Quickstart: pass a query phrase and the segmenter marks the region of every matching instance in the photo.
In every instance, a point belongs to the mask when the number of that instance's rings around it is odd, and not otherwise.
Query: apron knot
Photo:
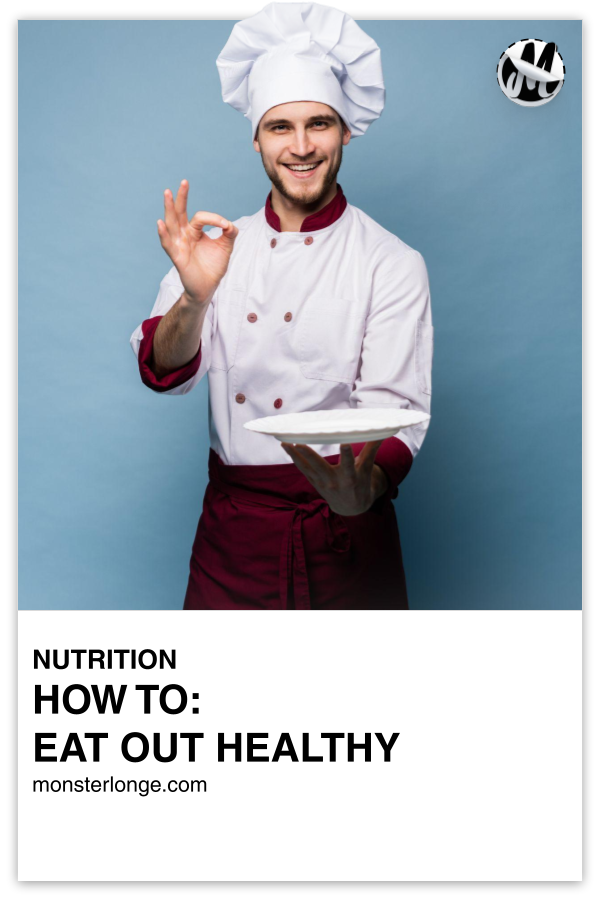
[[[279,590],[282,608],[287,608],[289,604],[296,609],[311,609],[310,593],[306,560],[302,530],[303,521],[320,514],[324,522],[325,538],[329,547],[336,553],[346,553],[350,550],[351,542],[350,533],[342,517],[331,510],[324,498],[317,498],[305,503],[295,503],[284,498],[273,497],[226,483],[219,475],[218,471],[211,471],[211,482],[215,488],[239,503],[290,512],[289,527],[283,532],[280,555]]]
[[[348,552],[350,548],[350,533],[342,517],[338,514],[332,511],[327,503],[324,499],[316,499],[306,504],[299,504],[298,509],[304,514],[310,515],[317,512],[321,514],[323,518],[325,527],[326,537],[328,544],[335,552],[342,553]]]
[[[280,600],[286,605],[291,599],[295,609],[310,609],[310,593],[302,531],[302,521],[317,514],[322,516],[325,528],[325,536],[329,547],[338,553],[346,553],[350,550],[351,540],[350,533],[342,517],[332,511],[324,499],[319,498],[306,503],[297,504],[294,508],[289,530],[283,537],[281,551],[280,574]]]

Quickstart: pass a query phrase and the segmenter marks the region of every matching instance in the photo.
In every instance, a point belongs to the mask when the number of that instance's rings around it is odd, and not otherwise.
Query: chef
[[[271,3],[260,13],[236,24],[217,61],[224,100],[250,120],[254,149],[259,152],[272,187],[262,210],[234,221],[209,211],[187,216],[188,181],[181,181],[175,199],[168,189],[164,195],[164,218],[157,223],[160,242],[173,264],[162,283],[152,312],[130,338],[143,382],[156,393],[185,395],[206,375],[209,381],[210,478],[192,552],[184,609],[407,609],[408,604],[398,529],[392,502],[425,437],[426,424],[411,427],[386,440],[349,445],[294,445],[245,429],[243,424],[260,417],[295,412],[364,408],[430,410],[433,335],[427,272],[421,255],[349,202],[337,180],[344,145],[364,134],[383,109],[385,93],[378,46],[346,13],[314,3]]]

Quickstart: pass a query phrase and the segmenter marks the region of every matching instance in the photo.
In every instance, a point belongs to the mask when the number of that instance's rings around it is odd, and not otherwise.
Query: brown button
[[[242,393],[238,393],[235,398],[236,402],[241,404],[245,402],[246,399],[244,394]]]
[[[255,313],[249,313],[247,316],[247,320],[252,323],[256,322],[258,317]]]
[[[307,236],[304,241],[305,245],[310,245],[312,244],[314,239],[313,238],[312,236]]]
[[[282,400],[278,398],[274,402],[274,407],[277,409],[281,408],[282,404]]]
[[[291,321],[292,319],[292,313],[290,312],[286,312],[284,316],[284,320],[287,322]]]
[[[272,249],[273,248],[276,246],[277,242],[278,241],[274,238],[270,241],[270,245]]]

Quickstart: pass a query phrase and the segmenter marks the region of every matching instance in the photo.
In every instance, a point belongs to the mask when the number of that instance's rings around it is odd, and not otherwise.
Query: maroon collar
[[[300,231],[305,232],[319,230],[327,227],[334,223],[343,213],[347,205],[347,201],[340,184],[338,185],[337,193],[334,197],[327,205],[317,212],[306,217],[303,221]],[[266,199],[265,210],[265,216],[268,224],[276,231],[281,232],[280,219],[276,212],[273,209],[271,203],[271,196],[270,192]]]

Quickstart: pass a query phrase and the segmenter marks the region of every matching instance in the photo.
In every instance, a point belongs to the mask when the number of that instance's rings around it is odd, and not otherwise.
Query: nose
[[[314,153],[317,147],[311,139],[310,134],[306,132],[303,128],[299,128],[294,131],[293,139],[289,149],[291,154],[300,157],[305,157]]]

